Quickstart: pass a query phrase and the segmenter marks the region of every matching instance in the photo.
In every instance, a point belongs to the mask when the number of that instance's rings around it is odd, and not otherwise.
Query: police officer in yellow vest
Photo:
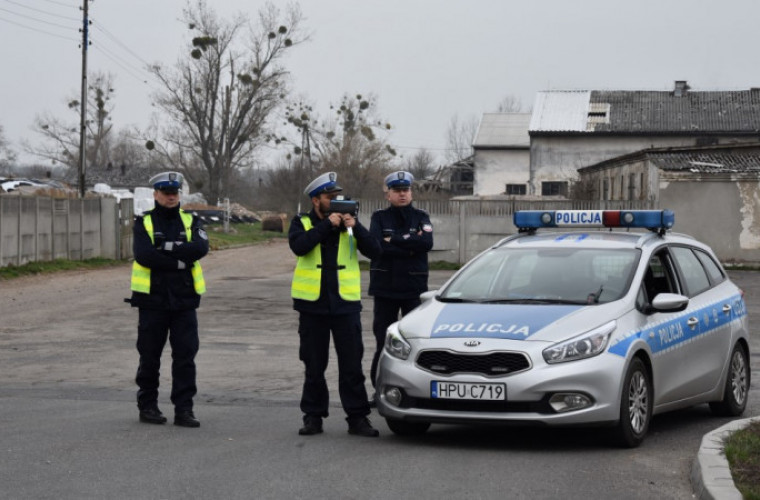
[[[373,259],[380,254],[380,243],[351,214],[329,213],[330,202],[343,190],[337,183],[336,172],[328,172],[314,179],[303,192],[311,199],[312,209],[308,214],[299,214],[291,221],[288,238],[291,249],[298,257],[292,285],[292,294],[295,310],[299,311],[299,356],[305,367],[305,376],[300,407],[303,414],[303,426],[299,431],[299,435],[313,435],[323,432],[323,418],[328,416],[329,399],[327,383],[324,375],[328,362],[331,331],[338,359],[339,393],[348,424],[348,432],[354,435],[374,437],[380,435],[367,418],[370,412],[361,361],[363,354],[362,330],[360,318],[361,304],[360,274],[357,251]]]
[[[199,427],[200,423],[193,413],[193,398],[196,393],[196,369],[194,359],[199,347],[198,326],[196,311],[200,303],[200,297],[205,291],[205,283],[199,260],[209,252],[208,238],[198,218],[180,209],[179,192],[184,178],[178,172],[165,172],[152,177],[149,182],[154,188],[155,207],[135,220],[133,235],[134,260],[131,284],[132,296],[130,300],[132,306],[139,308],[137,348],[140,357],[136,380],[138,386],[137,401],[140,422],[162,424],[167,421],[158,406],[159,371],[162,352],[168,337],[172,351],[172,380],[171,399],[175,410],[174,425],[186,427]]]

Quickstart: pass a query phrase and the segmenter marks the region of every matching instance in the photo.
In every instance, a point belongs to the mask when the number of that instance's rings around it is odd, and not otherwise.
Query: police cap
[[[342,188],[337,183],[337,174],[334,172],[326,172],[315,179],[304,189],[304,194],[310,197],[316,197],[323,193],[341,192]]]
[[[389,174],[385,179],[385,184],[389,189],[398,188],[409,188],[414,180],[414,176],[410,172],[404,171],[399,171]]]
[[[184,180],[183,175],[177,172],[163,172],[152,177],[148,182],[153,186],[154,190],[159,190],[165,193],[177,193],[182,186]]]

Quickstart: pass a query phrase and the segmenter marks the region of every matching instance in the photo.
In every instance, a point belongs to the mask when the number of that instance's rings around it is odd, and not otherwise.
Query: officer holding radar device
[[[305,377],[300,405],[303,416],[303,426],[299,431],[299,435],[315,435],[323,432],[323,419],[328,416],[329,397],[325,374],[329,356],[330,337],[332,333],[338,361],[340,401],[347,418],[349,434],[370,437],[380,435],[367,418],[370,412],[361,361],[364,351],[360,318],[361,304],[361,289],[358,251],[371,259],[380,255],[380,244],[357,219],[357,203],[349,200],[335,200],[342,189],[337,183],[337,173],[329,172],[319,176],[308,185],[304,192],[311,200],[312,208],[309,213],[296,215],[291,222],[288,236],[290,248],[297,257],[291,292],[294,307],[299,313],[299,356],[305,367]]]

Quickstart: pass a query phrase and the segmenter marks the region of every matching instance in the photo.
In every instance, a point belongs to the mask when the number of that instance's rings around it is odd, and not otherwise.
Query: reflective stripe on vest
[[[321,245],[316,245],[308,254],[298,257],[291,288],[291,294],[293,298],[311,301],[315,301],[319,298],[321,282]],[[348,301],[357,301],[361,299],[360,271],[358,262],[357,251],[351,252],[350,241],[347,232],[341,232],[339,238],[338,255],[337,259],[339,294],[342,299]],[[301,221],[306,231],[312,228],[309,216],[302,216]]]
[[[151,269],[141,265],[136,261],[134,261],[132,270],[131,287],[132,291],[149,294],[150,292]],[[200,262],[196,260],[191,268],[191,272],[195,292],[200,295],[206,292],[206,287]],[[188,241],[191,241],[192,235],[192,215],[180,209],[179,213],[184,226]],[[152,215],[148,211],[143,218],[143,223],[146,231],[152,243],[154,242],[154,235],[152,219]]]

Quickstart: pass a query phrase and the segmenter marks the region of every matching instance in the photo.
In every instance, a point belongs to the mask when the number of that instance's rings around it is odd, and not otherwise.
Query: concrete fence
[[[132,200],[121,200],[120,204],[113,198],[75,199],[12,195],[0,195],[0,267],[11,265],[19,266],[33,261],[49,261],[58,259],[81,260],[98,257],[113,259],[124,259],[132,256],[131,240]]]
[[[414,201],[415,207],[428,211],[434,228],[434,247],[429,256],[429,261],[442,261],[463,264],[484,250],[495,244],[502,239],[518,232],[512,221],[512,214],[518,210],[601,209],[605,210],[624,209],[655,209],[648,201],[594,201],[553,200],[543,201],[508,200],[470,200],[428,201]],[[360,221],[368,227],[371,215],[376,209],[387,208],[389,202],[382,200],[361,200],[360,205]]]

